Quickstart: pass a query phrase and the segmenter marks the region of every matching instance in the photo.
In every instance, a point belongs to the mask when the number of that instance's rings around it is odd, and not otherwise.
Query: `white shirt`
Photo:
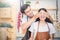
[[[28,20],[30,20],[29,16],[28,18],[24,13],[22,19],[22,24],[28,22]],[[36,21],[34,20],[32,23],[34,23]]]
[[[41,32],[45,32],[49,31],[50,28],[50,32],[48,33],[52,34],[55,33],[55,29],[53,25],[54,24],[48,23],[47,23],[49,27],[49,30],[46,24],[44,27],[39,27],[39,30],[38,31]],[[38,22],[34,22],[34,24],[33,22],[29,30],[30,31],[34,34],[34,40],[35,38],[37,33],[38,26]]]
[[[24,14],[22,18],[22,24],[26,22],[27,22],[27,16]]]

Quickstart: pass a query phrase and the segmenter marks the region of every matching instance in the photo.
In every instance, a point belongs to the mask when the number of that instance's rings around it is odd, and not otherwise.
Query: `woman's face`
[[[39,13],[39,19],[43,21],[45,21],[45,20],[47,16],[47,12],[46,12],[43,10],[42,9]]]

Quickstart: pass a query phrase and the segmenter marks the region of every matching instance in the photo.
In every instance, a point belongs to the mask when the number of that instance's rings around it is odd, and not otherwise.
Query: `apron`
[[[50,30],[48,24],[47,24],[49,31],[45,32],[38,32],[38,31],[37,29],[37,34],[35,40],[49,40],[50,36],[49,32]],[[39,27],[38,28],[39,30]]]

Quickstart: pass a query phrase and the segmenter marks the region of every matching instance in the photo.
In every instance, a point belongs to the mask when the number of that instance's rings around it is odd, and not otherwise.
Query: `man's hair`
[[[24,11],[26,10],[28,6],[31,6],[28,4],[23,4],[20,9],[21,13],[26,13]]]

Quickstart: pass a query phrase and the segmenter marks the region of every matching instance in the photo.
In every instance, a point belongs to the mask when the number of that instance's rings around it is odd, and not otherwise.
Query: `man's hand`
[[[38,13],[37,12],[34,16],[36,20],[38,18],[40,14]]]

